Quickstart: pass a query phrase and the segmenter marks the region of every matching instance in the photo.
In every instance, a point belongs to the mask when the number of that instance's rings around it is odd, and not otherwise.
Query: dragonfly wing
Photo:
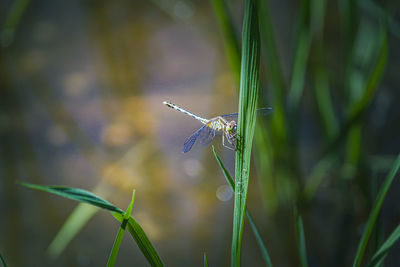
[[[215,130],[209,127],[204,127],[206,128],[202,131],[201,132],[199,139],[200,143],[205,146],[209,145],[213,140],[215,136]]]
[[[264,116],[269,114],[272,113],[273,109],[269,107],[265,108],[263,108],[257,109],[257,116]],[[238,113],[237,112],[235,113],[231,113],[223,115],[220,117],[229,118],[233,118],[233,119],[238,117]]]
[[[257,109],[257,116],[264,116],[269,114],[272,113],[273,109],[270,107],[265,107],[267,108],[263,108]]]
[[[223,115],[220,117],[226,118],[230,117],[231,118],[237,118],[238,117],[238,113],[236,111],[235,113],[231,113]]]
[[[187,153],[192,147],[202,131],[204,130],[206,126],[205,125],[202,127],[194,133],[188,138],[185,140],[183,148],[182,153]]]

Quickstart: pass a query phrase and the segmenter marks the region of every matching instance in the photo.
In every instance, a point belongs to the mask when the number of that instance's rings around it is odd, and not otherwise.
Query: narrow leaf
[[[2,255],[1,254],[0,252],[0,261],[3,267],[7,267],[7,265]]]
[[[303,89],[305,81],[305,77],[307,68],[307,63],[310,49],[311,45],[311,35],[308,23],[310,6],[310,1],[301,1],[300,8],[300,12],[298,35],[297,40],[296,51],[294,59],[293,68],[288,99],[288,103],[292,113],[294,114],[298,111],[301,98],[303,94]]]
[[[107,267],[111,267],[114,266],[119,250],[125,231],[127,223],[131,214],[135,198],[135,190],[133,190],[132,197],[131,201],[123,217],[123,221],[122,222],[115,240],[114,243],[112,250],[107,263]]]
[[[44,186],[18,182],[19,184],[28,188],[35,189],[51,193],[75,200],[86,203],[105,209],[109,210],[116,219],[122,223],[123,222],[125,213],[120,209],[112,205],[112,204],[105,200],[88,191],[81,189],[62,186]],[[158,254],[143,230],[136,220],[131,217],[128,218],[127,228],[137,244],[139,248],[148,261],[151,266],[164,266]],[[133,202],[130,203],[133,205]]]
[[[133,217],[129,217],[128,222],[126,226],[128,230],[138,246],[142,253],[146,258],[148,262],[151,266],[164,266],[164,265],[156,250],[152,244],[142,228],[139,224]],[[119,213],[113,213],[114,218],[115,218],[122,223],[124,219],[123,215]]]
[[[398,240],[400,237],[400,223],[388,238],[382,245],[372,258],[368,266],[373,266],[375,267],[380,266],[383,261],[386,257],[389,252],[389,251]]]
[[[308,265],[305,237],[303,224],[301,215],[298,212],[296,208],[295,212],[296,224],[296,228],[298,243],[299,254],[301,265],[303,267],[307,267]]]
[[[120,213],[124,213],[122,210],[116,207],[109,202],[86,190],[77,188],[62,186],[46,186],[38,185],[22,182],[16,182],[25,187],[42,191],[58,195],[67,198],[81,202],[83,202],[114,212]]]
[[[259,247],[261,251],[263,258],[265,262],[268,267],[272,267],[273,266],[268,252],[264,243],[254,222],[250,213],[246,208],[245,212],[251,226]],[[212,147],[214,155],[228,183],[231,187],[234,193],[235,191],[235,185],[233,180],[231,176],[224,166],[221,160],[214,147],[215,146]]]
[[[219,25],[220,30],[223,36],[223,41],[227,57],[232,71],[237,81],[239,80],[240,70],[240,51],[238,43],[237,37],[234,30],[233,21],[228,11],[227,5],[225,0],[211,0],[212,6]]]
[[[204,267],[208,267],[208,263],[206,254],[204,251]]]
[[[258,20],[256,4],[256,0],[246,0],[243,23],[242,40],[241,78],[240,83],[238,127],[237,134],[237,145],[235,169],[235,199],[234,204],[233,227],[231,258],[231,262],[232,266],[240,266],[241,250],[241,244],[248,185],[252,144],[254,133],[256,118],[256,109],[258,100],[259,78],[259,71],[260,49],[258,27]]]
[[[378,216],[385,197],[391,185],[400,166],[400,153],[394,163],[389,173],[385,179],[382,185],[375,201],[364,230],[361,238],[353,264],[353,267],[357,267],[360,266],[367,244],[376,220]]]
[[[18,1],[13,1],[13,3],[10,11],[7,15],[3,26],[0,33],[0,42],[1,46],[6,47],[12,44],[14,40],[15,34],[17,30],[19,24],[20,24],[22,17],[27,9],[28,5],[30,2],[30,0],[16,0]]]
[[[85,203],[80,203],[66,220],[48,247],[46,252],[50,258],[54,259],[57,258],[71,241],[84,226],[99,210],[97,206],[88,205]]]
[[[271,94],[272,98],[271,100],[274,104],[274,115],[272,118],[272,129],[275,133],[275,135],[285,140],[287,136],[287,131],[285,122],[287,121],[284,108],[285,104],[285,86],[284,77],[279,56],[279,51],[277,48],[277,44],[268,0],[258,0],[258,9],[260,21],[260,34],[263,46],[264,63],[267,71],[268,77],[271,82]]]

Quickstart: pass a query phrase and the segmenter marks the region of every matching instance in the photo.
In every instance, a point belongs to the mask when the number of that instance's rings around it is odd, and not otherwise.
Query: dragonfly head
[[[226,130],[231,133],[235,133],[237,129],[237,125],[235,121],[232,121],[228,123],[226,127]]]

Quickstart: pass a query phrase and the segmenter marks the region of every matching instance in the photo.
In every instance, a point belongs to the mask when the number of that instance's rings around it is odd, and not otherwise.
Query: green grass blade
[[[125,231],[127,223],[131,214],[135,198],[135,190],[133,190],[132,197],[130,204],[123,217],[123,221],[122,222],[115,240],[114,243],[112,250],[107,263],[107,267],[111,267],[114,266],[119,250]]]
[[[326,8],[327,0],[310,0],[311,16],[311,30],[313,34],[313,38],[315,41],[315,62],[312,75],[314,79],[314,87],[317,105],[319,110],[324,130],[328,139],[333,138],[337,133],[339,128],[337,120],[334,112],[330,89],[329,78],[325,62],[324,40],[323,36],[325,23]]]
[[[0,37],[0,45],[4,47],[11,45],[14,40],[15,33],[23,15],[27,8],[29,3],[30,3],[30,0],[16,0],[18,1],[14,1],[10,11],[7,15],[4,25],[1,30]]]
[[[307,68],[307,63],[310,49],[311,45],[311,35],[308,23],[310,4],[310,0],[303,0],[300,5],[301,5],[298,36],[297,39],[296,52],[294,60],[291,80],[289,93],[288,98],[288,102],[291,112],[295,114],[299,108],[300,101],[302,96],[305,80],[305,76]]]
[[[293,111],[297,110],[300,102],[301,97],[303,93],[303,89],[305,81],[305,76],[307,68],[307,61],[309,53],[311,42],[310,34],[307,29],[302,29],[300,33],[295,57],[293,71],[291,81],[290,89],[288,97],[288,101],[290,106]]]
[[[240,266],[241,250],[241,244],[248,185],[252,144],[254,134],[256,118],[256,111],[258,99],[259,79],[259,71],[260,49],[258,27],[258,21],[256,4],[255,0],[246,0],[243,23],[242,42],[241,77],[240,83],[238,127],[237,134],[237,145],[235,169],[235,199],[234,204],[233,227],[231,262],[232,266]]]
[[[35,189],[54,194],[67,198],[81,202],[87,203],[110,211],[120,213],[124,213],[122,210],[116,207],[109,202],[86,190],[81,189],[77,188],[62,186],[46,186],[31,184],[30,183],[18,182],[18,184],[31,189]]]
[[[256,239],[259,247],[261,251],[263,258],[265,262],[268,267],[272,267],[273,266],[268,252],[264,243],[254,222],[250,213],[246,207],[245,213],[249,221]],[[215,150],[214,146],[212,147],[214,155],[228,183],[231,187],[234,193],[235,191],[235,184],[231,176],[224,166],[219,156]]]
[[[130,217],[128,221],[127,228],[133,238],[144,256],[145,256],[148,262],[151,266],[155,266],[159,267],[164,265],[156,250],[145,233],[144,231],[136,220],[132,217]],[[114,213],[113,216],[122,223],[124,217],[120,214]]]
[[[215,157],[217,161],[228,183],[231,187],[232,190],[235,191],[235,184],[231,176],[227,170],[224,166],[219,156],[216,151],[214,146],[212,146],[212,149]]]
[[[384,260],[389,252],[389,251],[398,240],[400,237],[400,223],[388,238],[377,251],[372,258],[368,266],[372,266],[376,267],[381,265],[381,264]]]
[[[77,234],[84,226],[99,210],[96,206],[87,205],[86,203],[80,203],[74,210],[64,223],[50,244],[46,252],[50,258],[54,259],[57,258],[71,241],[73,237],[77,235]]]
[[[394,163],[389,173],[386,177],[382,185],[375,201],[364,230],[361,238],[353,264],[353,267],[357,267],[360,266],[367,244],[373,228],[375,222],[379,214],[380,209],[383,203],[385,197],[391,185],[400,166],[400,153]]]
[[[278,138],[285,140],[287,133],[285,122],[286,121],[284,109],[284,98],[285,88],[284,77],[280,63],[281,62],[279,57],[273,25],[271,18],[268,0],[258,0],[258,8],[260,21],[260,33],[264,49],[263,53],[269,80],[270,79],[272,87],[271,87],[273,107],[274,109],[274,116],[271,118],[272,122],[272,129]]]
[[[363,0],[365,1],[360,1],[361,7],[362,7],[369,13],[377,19],[380,19],[385,21],[387,25],[388,29],[392,35],[398,38],[396,39],[400,39],[400,23],[398,23],[395,19],[393,15],[389,14],[389,12],[380,5],[377,3],[371,0]]]
[[[268,267],[272,267],[273,266],[268,252],[264,243],[261,237],[253,219],[249,211],[246,208],[245,212],[251,226],[258,245],[261,251],[261,253],[265,262]]]
[[[227,5],[225,0],[211,0],[212,6],[219,25],[220,30],[223,36],[223,41],[227,58],[233,74],[234,74],[237,81],[239,81],[240,71],[240,51],[238,39],[235,33],[232,19],[228,11]]]
[[[377,61],[373,66],[365,87],[363,95],[358,102],[351,106],[346,119],[337,135],[335,137],[324,150],[322,154],[324,155],[329,153],[339,147],[338,146],[353,128],[352,126],[356,124],[362,117],[372,102],[378,88],[378,85],[383,75],[385,69],[388,56],[388,43],[386,31],[382,30],[380,37],[380,46]]]
[[[299,255],[301,264],[302,267],[307,267],[308,265],[305,237],[303,223],[301,215],[299,214],[297,210],[295,210],[296,226],[296,230],[297,234],[298,242]]]
[[[269,73],[270,78],[274,88],[273,89],[274,97],[278,100],[274,102],[281,102],[283,105],[283,95],[285,86],[284,81],[282,69],[280,65],[279,53],[277,48],[275,35],[273,25],[270,14],[269,4],[269,0],[258,0],[258,6],[260,21],[260,33],[263,43],[265,46],[265,60],[268,67]],[[274,106],[274,114],[278,111]]]
[[[0,252],[0,261],[3,267],[7,267],[7,265],[2,255],[1,254]]]
[[[61,186],[44,186],[20,182],[17,183],[28,188],[39,190],[46,192],[51,193],[75,200],[93,205],[94,206],[109,210],[116,219],[122,223],[126,215],[122,210],[116,207],[107,201],[86,190],[76,188]],[[136,220],[131,217],[128,218],[127,228],[137,244],[139,248],[148,261],[151,266],[164,266],[158,254],[143,230]],[[131,202],[132,207],[134,202]],[[132,208],[130,207],[128,210]]]
[[[378,56],[377,61],[369,76],[365,90],[363,95],[359,102],[351,108],[350,113],[350,118],[356,117],[360,113],[364,112],[371,102],[374,97],[378,87],[379,81],[381,80],[383,73],[385,69],[388,56],[388,43],[386,31],[383,29],[380,35],[381,42]]]
[[[206,254],[204,251],[204,267],[208,267],[208,263]]]

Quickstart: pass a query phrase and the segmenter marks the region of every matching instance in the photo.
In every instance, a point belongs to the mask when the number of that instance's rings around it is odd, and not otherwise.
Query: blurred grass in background
[[[180,266],[203,262],[202,254],[205,250],[210,266],[228,265],[229,261],[232,205],[216,200],[215,193],[223,181],[210,149],[199,148],[190,155],[179,155],[180,145],[192,128],[186,122],[174,123],[179,115],[165,114],[162,100],[170,100],[204,116],[227,113],[236,108],[240,63],[239,40],[243,11],[243,1],[121,1],[114,3],[103,1],[69,1],[59,5],[49,1],[19,1],[1,2],[1,67],[0,127],[1,133],[0,180],[0,252],[11,266],[23,266],[29,263],[43,263],[43,252],[73,208],[36,194],[24,195],[15,185],[16,178],[42,184],[80,184],[117,203],[126,203],[132,188],[137,189],[135,209],[138,219],[167,265]],[[298,254],[296,225],[303,225],[309,266],[348,266],[353,262],[362,231],[383,179],[389,171],[400,149],[399,68],[400,25],[398,1],[347,0],[337,1],[315,0],[287,1],[259,0],[258,9],[261,43],[260,106],[272,106],[275,112],[268,117],[258,119],[253,147],[253,165],[247,204],[267,246],[274,266],[298,266],[305,258]],[[112,244],[114,231],[102,238],[84,227],[87,234],[75,241],[57,261],[61,265],[94,265],[106,262],[101,256]],[[400,190],[399,182],[394,182],[385,201],[367,250],[368,260],[400,222],[400,211],[396,197]],[[242,266],[263,265],[261,256],[246,222],[242,252]],[[122,244],[118,262],[144,264],[144,259],[132,257],[133,244]],[[398,243],[386,259],[387,266],[396,266],[399,260]],[[109,229],[96,221],[94,228]],[[232,154],[222,150],[227,162]],[[302,219],[292,215],[296,207]]]

